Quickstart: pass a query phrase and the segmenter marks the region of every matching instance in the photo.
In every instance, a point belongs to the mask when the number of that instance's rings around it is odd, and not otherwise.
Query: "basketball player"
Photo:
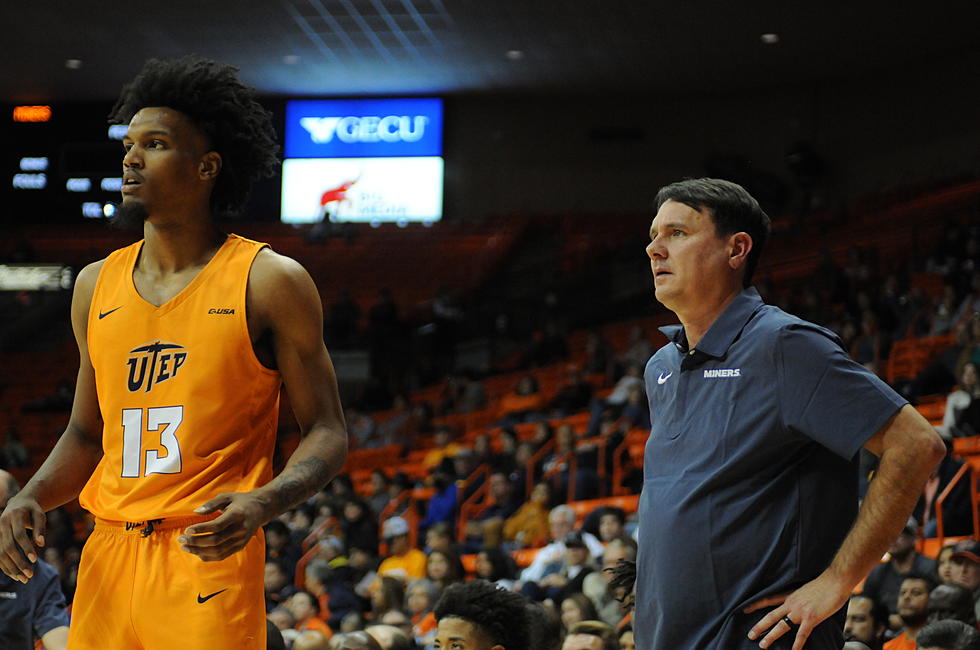
[[[150,62],[122,92],[110,118],[129,125],[124,144],[122,202],[117,222],[141,224],[144,239],[82,269],[76,281],[71,318],[81,356],[76,391],[68,427],[40,469],[0,517],[0,570],[26,583],[45,537],[45,512],[77,497],[97,522],[83,552],[69,638],[71,649],[264,649],[266,629],[263,595],[264,537],[256,533],[265,522],[312,495],[342,467],[346,456],[346,434],[334,371],[323,342],[321,302],[311,278],[300,265],[257,242],[221,232],[213,216],[242,208],[252,182],[275,171],[277,149],[269,116],[231,68],[196,58]],[[279,391],[283,382],[304,438],[279,476],[272,478],[271,461],[277,426]]]

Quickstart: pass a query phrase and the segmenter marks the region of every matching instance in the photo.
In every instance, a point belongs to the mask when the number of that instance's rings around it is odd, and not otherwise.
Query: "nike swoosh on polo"
[[[665,383],[672,375],[672,371],[670,373],[665,374],[661,373],[657,380],[658,384],[661,385]]]
[[[106,312],[100,312],[98,317],[100,320],[104,318],[115,311],[121,308],[123,306],[119,306]]]
[[[199,594],[197,598],[198,603],[204,603],[223,592],[227,590],[227,588],[213,593],[207,596],[203,597]]]

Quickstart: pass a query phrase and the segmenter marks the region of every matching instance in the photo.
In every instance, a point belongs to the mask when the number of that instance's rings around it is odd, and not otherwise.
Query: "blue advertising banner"
[[[333,158],[442,156],[442,100],[437,98],[406,98],[402,99],[296,100],[287,102],[285,132],[285,158]]]

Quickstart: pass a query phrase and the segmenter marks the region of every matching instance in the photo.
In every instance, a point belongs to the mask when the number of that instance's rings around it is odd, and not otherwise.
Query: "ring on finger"
[[[792,620],[788,614],[782,617],[781,621],[786,624],[789,629],[792,629],[798,625]]]

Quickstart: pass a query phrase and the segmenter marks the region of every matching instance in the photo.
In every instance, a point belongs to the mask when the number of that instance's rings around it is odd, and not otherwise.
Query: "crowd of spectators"
[[[598,329],[587,333],[582,351],[571,348],[557,299],[546,301],[540,326],[521,343],[507,338],[506,317],[499,327],[497,368],[524,369],[509,393],[491,401],[477,374],[453,370],[452,346],[458,334],[459,307],[452,295],[442,290],[433,306],[437,357],[428,371],[442,380],[444,389],[432,403],[413,401],[403,392],[406,369],[398,364],[406,329],[389,292],[382,292],[363,320],[359,306],[344,291],[326,313],[326,337],[341,345],[367,344],[374,380],[395,398],[370,399],[346,411],[352,446],[363,450],[401,443],[410,448],[425,444],[424,477],[416,480],[399,471],[398,459],[372,471],[368,493],[357,494],[349,477],[341,475],[313,499],[265,525],[268,558],[265,573],[267,613],[286,647],[302,650],[330,647],[431,647],[440,603],[458,586],[482,580],[515,595],[554,637],[531,647],[544,648],[600,639],[602,648],[633,650],[623,588],[613,586],[611,569],[637,556],[628,515],[618,508],[600,507],[580,524],[564,501],[594,498],[609,492],[599,479],[601,462],[612,464],[611,454],[598,454],[597,439],[613,450],[630,430],[650,428],[642,369],[653,350],[652,333],[636,327],[618,354]],[[762,280],[759,288],[766,300],[837,332],[854,358],[881,374],[892,345],[903,338],[949,335],[953,341],[924,371],[897,386],[912,400],[934,393],[949,393],[941,431],[946,438],[980,434],[980,275],[977,228],[951,224],[921,269],[943,277],[943,290],[930,298],[906,273],[883,273],[874,250],[852,247],[842,265],[826,253],[811,282],[790,292]],[[935,639],[937,648],[957,634],[969,637],[954,621],[975,627],[980,607],[980,543],[945,548],[936,562],[914,553],[915,534],[937,534],[936,501],[963,464],[949,454],[930,481],[915,512],[916,519],[891,548],[890,559],[869,575],[863,593],[849,601],[846,631],[850,642],[892,650]],[[45,558],[58,572],[65,595],[71,600],[81,543],[91,528],[85,516],[60,509],[50,514]],[[968,488],[963,482],[944,503],[944,535],[970,534],[973,512]],[[469,519],[461,539],[457,537],[461,504],[477,486],[466,482],[475,466],[487,465],[488,498],[483,510]],[[464,444],[440,416],[492,411],[494,428]],[[532,370],[539,365],[564,363],[565,374],[555,391],[545,394]],[[425,507],[417,513],[390,507],[406,490],[431,488]],[[26,465],[26,451],[13,429],[0,453],[4,466]],[[515,550],[540,548],[527,567],[516,566]],[[550,442],[553,447],[527,476],[528,460]],[[588,426],[579,431],[561,419],[585,414]],[[376,418],[369,407],[390,405],[384,418]],[[640,478],[635,472],[625,485],[637,493]],[[518,435],[516,427],[534,426],[532,437]],[[305,540],[315,551],[302,562]],[[467,572],[462,557],[473,556]]]

